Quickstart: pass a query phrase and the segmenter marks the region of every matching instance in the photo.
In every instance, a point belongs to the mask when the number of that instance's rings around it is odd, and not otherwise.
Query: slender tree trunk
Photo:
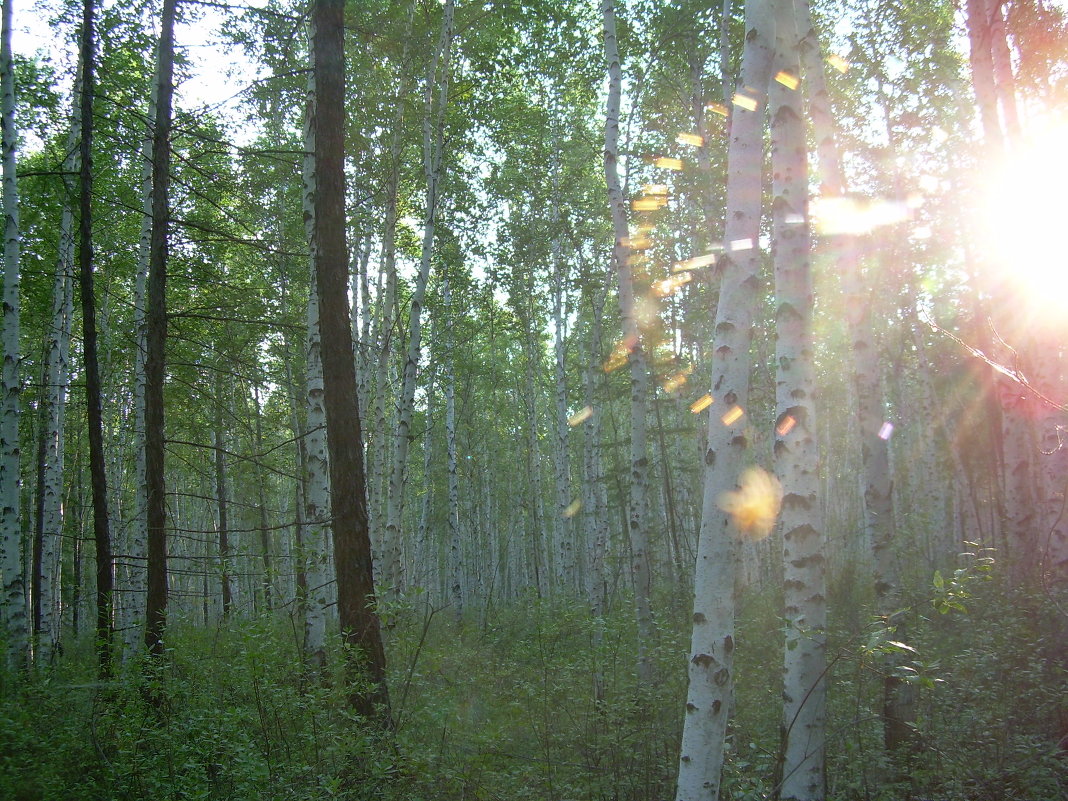
[[[459,488],[457,458],[456,427],[455,380],[452,328],[452,301],[451,284],[446,270],[443,280],[444,312],[444,358],[446,407],[445,426],[447,457],[447,491],[448,536],[450,559],[450,595],[455,623],[462,623],[464,607],[464,565],[459,517]]]
[[[327,544],[331,535],[330,520],[330,480],[325,410],[317,276],[318,250],[315,228],[315,127],[310,112],[305,127],[305,154],[303,165],[305,227],[309,243],[311,272],[306,316],[307,322],[305,392],[305,452],[306,456],[305,489],[305,517],[307,521],[306,554],[308,593],[304,621],[304,655],[312,670],[322,670],[326,660],[326,619],[330,596],[329,562]],[[315,85],[313,80],[309,87],[314,93]]]
[[[389,728],[391,719],[385,675],[385,658],[375,603],[370,540],[367,522],[366,486],[347,293],[348,258],[345,237],[344,122],[345,65],[343,28],[344,4],[341,0],[314,0],[312,18],[314,162],[313,189],[314,219],[314,248],[319,308],[331,493],[331,506],[340,629],[350,652],[351,705],[356,712]],[[366,688],[355,674],[368,672],[372,687]]]
[[[83,7],[81,45],[81,94],[79,267],[81,304],[83,328],[83,357],[85,372],[90,465],[93,502],[94,537],[96,552],[96,644],[101,678],[107,678],[111,672],[111,608],[113,589],[113,570],[108,512],[107,482],[103,443],[103,427],[100,376],[98,363],[92,231],[92,192],[93,170],[92,151],[95,74],[94,0],[84,0]]]
[[[865,530],[873,550],[876,597],[881,613],[889,615],[899,608],[900,583],[897,563],[893,553],[894,531],[894,511],[889,453],[881,395],[881,372],[872,331],[871,312],[872,292],[864,288],[859,271],[856,243],[847,238],[838,243],[837,263],[847,297],[847,321],[853,352],[856,406],[860,432]],[[807,0],[800,0],[798,7],[802,55],[805,65],[809,107],[818,151],[821,192],[825,197],[841,197],[846,192],[840,155],[835,141],[834,124],[818,41]],[[883,666],[887,673],[884,690],[884,742],[888,749],[896,749],[909,738],[915,698],[913,689],[897,679],[893,664],[889,662]],[[902,640],[905,631],[900,628],[895,636]]]
[[[38,584],[35,600],[34,631],[37,645],[36,658],[38,664],[49,664],[60,638],[60,561],[63,520],[64,431],[67,394],[70,378],[69,360],[73,305],[74,236],[72,203],[67,201],[61,214],[58,254],[53,292],[51,324],[44,369],[47,397],[43,414],[42,449],[39,460],[37,534],[40,545],[40,559],[35,558],[35,574]],[[67,142],[67,156],[64,161],[65,185],[70,197],[74,197],[74,180],[69,176],[80,171],[77,146],[80,139],[80,79],[76,84],[71,129]]]
[[[3,336],[3,366],[0,378],[0,506],[0,563],[3,577],[2,618],[6,632],[8,667],[22,667],[27,660],[28,632],[24,574],[21,557],[20,502],[20,452],[19,429],[20,403],[19,351],[20,319],[19,287],[20,283],[20,239],[16,166],[16,149],[18,136],[15,126],[14,70],[11,45],[13,0],[4,0],[2,8],[2,30],[0,34],[0,116],[2,120],[2,197],[4,225]]]
[[[174,29],[177,0],[164,0],[158,54],[156,94],[157,104],[153,142],[152,219],[149,268],[147,283],[145,384],[145,427],[147,554],[146,646],[150,654],[160,657],[164,651],[164,631],[168,598],[165,486],[164,477],[164,409],[165,351],[167,332],[166,286],[168,252],[171,112],[173,92]]]
[[[755,111],[737,102],[733,105],[729,146],[725,237],[726,251],[721,262],[721,288],[716,318],[711,370],[712,403],[709,411],[702,508],[695,577],[695,594],[687,697],[676,801],[715,801],[719,794],[727,718],[733,695],[733,667],[737,533],[728,514],[717,505],[721,496],[735,488],[744,467],[748,448],[745,414],[750,382],[753,315],[759,299],[759,227],[761,211],[761,170],[763,155],[764,94],[747,87],[768,87],[774,46],[774,28],[771,9],[766,0],[747,0],[745,7],[745,33],[739,93],[755,101]]]
[[[261,465],[256,469],[259,474],[257,482],[257,499],[261,557],[263,565],[263,575],[262,588],[265,608],[268,613],[274,609],[273,590],[273,573],[271,549],[271,537],[268,523],[265,490],[267,479]],[[263,454],[262,409],[258,384],[252,386],[255,417],[254,422],[255,448],[258,454]]]
[[[798,28],[793,0],[775,0],[776,68],[787,75],[771,81],[769,91],[773,184],[772,225],[776,291],[776,397],[777,415],[774,449],[776,468],[782,487],[783,582],[786,629],[784,660],[782,771],[779,796],[786,801],[821,801],[825,798],[826,680],[826,588],[822,514],[817,497],[819,485],[819,459],[815,413],[812,321],[813,305],[808,218],[808,165],[801,93],[781,81],[800,77]]]
[[[385,536],[386,567],[385,582],[390,592],[400,592],[403,580],[401,560],[401,533],[404,499],[405,472],[410,441],[416,378],[421,349],[420,339],[422,311],[430,271],[442,173],[445,116],[447,108],[454,9],[454,0],[445,0],[439,42],[427,74],[423,128],[424,170],[427,182],[426,207],[420,267],[410,305],[407,353],[404,365],[396,431],[394,456],[390,474]],[[434,88],[440,89],[435,108]]]
[[[616,36],[614,0],[602,0],[602,9],[605,52],[609,76],[609,87],[606,117],[604,164],[614,235],[613,261],[619,286],[619,300],[623,323],[623,344],[627,349],[631,391],[630,414],[630,487],[627,519],[631,550],[631,569],[638,634],[637,670],[640,682],[647,685],[653,681],[653,667],[650,652],[655,631],[650,599],[652,581],[645,505],[648,480],[648,463],[646,435],[646,412],[648,392],[648,371],[634,306],[634,291],[630,263],[629,232],[624,194],[620,185],[618,162],[618,136],[622,72]]]
[[[224,405],[230,393],[226,392],[222,372],[216,372],[215,392],[214,438],[215,454],[215,489],[218,525],[219,563],[221,590],[222,617],[229,617],[232,611],[233,595],[231,576],[231,562],[229,538],[229,513],[226,451],[227,447],[226,430],[224,424]]]
[[[132,400],[134,416],[135,448],[135,465],[134,512],[126,539],[126,585],[123,589],[127,601],[120,606],[120,626],[124,635],[123,661],[127,661],[142,651],[144,646],[144,601],[147,591],[147,482],[145,442],[145,374],[147,351],[146,290],[149,268],[153,222],[153,149],[158,86],[156,79],[151,89],[147,114],[147,124],[142,142],[141,163],[141,180],[142,214],[134,292],[134,327],[136,340]]]

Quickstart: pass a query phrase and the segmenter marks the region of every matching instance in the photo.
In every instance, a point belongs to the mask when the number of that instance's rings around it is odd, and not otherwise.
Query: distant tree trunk
[[[265,610],[270,613],[274,608],[273,595],[273,574],[271,548],[271,537],[268,523],[266,503],[266,489],[267,477],[261,463],[257,465],[257,501],[261,556],[264,570],[262,585]],[[254,424],[255,447],[257,454],[263,454],[262,409],[258,384],[252,384],[255,419]]]
[[[215,489],[218,525],[217,527],[222,610],[222,615],[227,618],[232,613],[233,595],[231,577],[231,563],[229,539],[229,518],[226,450],[227,448],[226,429],[224,425],[224,405],[227,401],[227,394],[222,372],[216,372],[215,392],[214,438],[215,456]]]
[[[450,596],[453,607],[453,616],[457,624],[462,622],[464,607],[464,565],[459,517],[459,488],[457,458],[456,427],[455,378],[452,327],[452,297],[450,280],[446,269],[443,280],[444,330],[444,374],[446,402],[445,427],[447,458],[447,494],[448,536],[450,559]]]
[[[728,514],[717,505],[722,494],[734,489],[744,468],[748,447],[745,416],[750,382],[753,315],[759,301],[759,229],[761,210],[761,170],[763,159],[764,94],[760,89],[768,86],[775,42],[771,8],[767,0],[747,0],[745,7],[745,36],[738,92],[755,103],[755,111],[738,102],[733,105],[729,146],[725,235],[726,251],[721,261],[721,287],[714,331],[710,389],[713,399],[709,411],[702,508],[695,577],[693,624],[689,669],[689,683],[681,749],[676,801],[715,801],[719,795],[726,725],[733,694],[733,667],[737,533]]]
[[[648,480],[648,461],[646,437],[646,417],[648,390],[648,369],[635,312],[633,282],[630,265],[629,231],[625,200],[620,184],[618,162],[618,136],[622,74],[616,34],[614,0],[603,0],[601,7],[603,19],[604,44],[609,77],[605,135],[604,166],[615,241],[612,257],[619,285],[619,300],[623,323],[623,344],[626,349],[630,373],[631,402],[630,407],[630,487],[627,519],[631,550],[631,569],[638,634],[637,670],[640,683],[649,684],[653,681],[653,667],[650,652],[655,631],[650,599],[652,581],[646,515],[646,496]]]
[[[796,86],[788,87],[779,80],[771,80],[769,92],[773,186],[772,225],[776,295],[776,397],[777,415],[774,449],[776,469],[783,489],[782,519],[785,640],[780,798],[786,801],[823,801],[825,795],[826,681],[826,586],[821,509],[818,501],[819,463],[814,397],[814,368],[812,322],[813,305],[808,218],[808,164],[801,95]],[[792,0],[775,0],[776,69],[800,79],[798,27]]]
[[[330,520],[330,481],[324,396],[318,288],[317,281],[318,249],[315,224],[315,126],[310,112],[305,125],[305,152],[303,167],[305,228],[309,243],[311,271],[306,315],[305,432],[304,440],[306,460],[305,484],[306,556],[308,591],[304,620],[304,654],[310,669],[321,670],[326,663],[326,619],[330,596],[327,543],[331,535]],[[312,79],[309,86],[314,94],[315,85]]]
[[[566,371],[566,316],[564,306],[566,292],[567,270],[563,257],[563,235],[560,208],[560,188],[561,156],[558,145],[554,143],[553,168],[553,198],[551,208],[552,237],[554,356],[555,439],[553,451],[554,479],[556,494],[556,504],[554,524],[559,576],[564,591],[570,595],[579,590],[576,573],[575,530],[575,516],[567,511],[571,503],[570,461],[568,450],[568,438],[569,434]]]
[[[152,220],[149,269],[147,285],[145,385],[145,441],[148,550],[147,557],[146,647],[151,655],[160,656],[164,653],[164,631],[168,598],[166,539],[166,504],[164,476],[164,411],[165,351],[167,332],[166,288],[169,219],[170,143],[173,77],[174,31],[177,0],[164,0],[158,54],[156,94],[157,104],[153,143]]]
[[[847,320],[854,361],[854,388],[860,433],[863,476],[865,530],[873,550],[875,588],[878,607],[882,614],[889,616],[899,608],[900,581],[893,546],[895,536],[891,473],[881,387],[881,371],[872,331],[871,312],[872,293],[864,287],[860,274],[855,241],[844,239],[838,243],[838,269],[847,298]],[[817,145],[822,194],[826,197],[840,197],[846,190],[840,155],[835,140],[834,125],[819,46],[808,3],[803,0],[799,5],[802,54],[806,70],[809,107]],[[911,731],[909,725],[914,715],[915,692],[898,678],[891,659],[884,664],[884,744],[888,750],[895,750],[907,742]],[[904,628],[898,628],[896,639],[904,639]],[[887,620],[893,625],[903,625],[903,621]]]
[[[4,220],[3,359],[0,416],[0,559],[3,575],[2,617],[6,632],[8,667],[22,667],[27,659],[28,632],[24,574],[21,557],[20,502],[20,451],[19,428],[20,404],[19,350],[20,320],[19,288],[20,278],[20,241],[16,163],[17,132],[15,126],[14,71],[11,46],[12,0],[4,0],[2,10],[2,31],[0,35],[0,116],[2,120],[2,200]]]
[[[126,539],[125,602],[120,605],[120,627],[123,631],[124,645],[122,657],[125,662],[142,652],[144,645],[144,601],[147,591],[147,485],[145,439],[145,370],[147,351],[146,306],[146,289],[150,258],[153,221],[153,148],[158,86],[158,81],[154,81],[150,92],[145,133],[142,141],[141,164],[141,190],[142,212],[134,292],[133,320],[135,335],[135,349],[132,400],[134,416],[135,456],[134,512]]]
[[[348,258],[345,237],[344,116],[345,65],[343,29],[344,3],[340,0],[315,0],[312,10],[312,42],[314,89],[312,118],[314,129],[314,247],[319,307],[331,493],[331,506],[340,626],[344,641],[350,646],[351,704],[356,712],[386,728],[392,725],[385,674],[385,658],[375,603],[370,540],[367,522],[366,486],[347,293]],[[354,675],[366,671],[373,685],[368,690]]]
[[[92,230],[92,192],[93,170],[92,151],[95,75],[94,0],[84,0],[81,39],[81,67],[80,203],[79,262],[81,304],[83,328],[83,357],[85,373],[90,466],[93,502],[94,537],[96,552],[96,644],[101,678],[108,678],[111,672],[111,608],[113,589],[113,570],[108,513],[107,482],[103,443],[103,430],[100,377],[97,356],[97,341]]]
[[[37,514],[35,537],[34,576],[37,586],[34,594],[34,633],[36,641],[35,661],[40,665],[50,663],[60,638],[60,549],[64,516],[63,497],[65,412],[70,378],[69,361],[73,306],[74,235],[72,201],[64,202],[61,216],[57,263],[53,290],[51,323],[46,349],[44,373],[47,394],[42,416],[41,449],[38,467]],[[70,198],[74,197],[74,182],[71,176],[80,171],[77,146],[80,139],[80,77],[75,87],[75,101],[64,166],[64,184]]]
[[[410,439],[416,379],[421,350],[420,338],[422,309],[430,271],[442,174],[445,114],[447,109],[454,8],[454,0],[445,0],[439,42],[429,67],[426,80],[423,131],[424,171],[427,183],[426,206],[420,267],[410,305],[408,340],[399,401],[394,453],[389,482],[385,537],[385,582],[389,592],[396,593],[402,589],[401,538],[406,465]],[[434,88],[440,91],[435,104]]]

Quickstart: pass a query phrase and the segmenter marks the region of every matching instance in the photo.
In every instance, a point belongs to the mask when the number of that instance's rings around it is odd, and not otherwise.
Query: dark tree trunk
[[[168,597],[167,575],[165,490],[164,481],[164,409],[165,345],[167,333],[166,286],[169,210],[168,196],[171,158],[170,143],[171,114],[173,90],[173,39],[177,0],[164,0],[158,54],[157,77],[157,105],[153,143],[152,188],[152,222],[146,316],[145,411],[145,441],[148,547],[147,573],[146,646],[152,655],[162,655],[164,648],[163,635]]]
[[[375,605],[366,499],[364,465],[347,294],[348,262],[345,238],[344,127],[344,99],[343,0],[315,0],[312,12],[312,45],[315,93],[313,99],[312,122],[314,129],[314,247],[319,304],[331,495],[331,504],[340,627],[351,656],[350,670],[367,670],[372,681],[371,690],[354,690],[349,700],[356,711],[388,728],[391,719],[385,675],[385,657]]]
[[[81,136],[80,147],[80,217],[79,266],[83,323],[83,353],[85,366],[87,414],[95,548],[96,552],[96,642],[101,678],[107,678],[111,672],[111,635],[110,612],[113,589],[113,573],[107,502],[107,487],[104,455],[100,376],[97,357],[97,339],[93,275],[92,208],[92,154],[95,48],[94,33],[94,0],[85,0],[83,7],[82,36]]]

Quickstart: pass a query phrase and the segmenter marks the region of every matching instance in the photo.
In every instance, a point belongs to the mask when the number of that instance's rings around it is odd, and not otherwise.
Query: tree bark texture
[[[653,679],[653,667],[650,652],[655,631],[650,598],[652,581],[646,514],[646,499],[648,480],[647,428],[646,417],[649,379],[648,370],[635,310],[635,303],[626,204],[620,183],[618,145],[622,72],[616,33],[614,0],[604,0],[601,5],[605,52],[609,77],[605,137],[604,166],[615,242],[612,257],[618,280],[619,301],[623,323],[623,340],[630,372],[630,481],[627,524],[631,550],[631,569],[638,634],[637,670],[640,682],[648,685]]]
[[[319,306],[333,532],[339,620],[343,639],[349,649],[352,688],[349,699],[355,711],[387,728],[391,719],[385,675],[385,657],[376,610],[367,515],[363,452],[347,294],[348,261],[345,234],[344,119],[344,3],[340,0],[316,0],[312,9],[312,47],[315,88],[312,111],[314,131],[314,247]],[[368,675],[370,689],[358,681],[358,675]]]
[[[769,114],[771,122],[772,227],[776,298],[776,424],[773,458],[784,495],[781,508],[784,609],[786,628],[784,659],[782,771],[779,796],[785,801],[822,801],[825,795],[826,683],[826,586],[821,509],[818,501],[819,467],[815,402],[812,318],[814,304],[810,263],[811,245],[808,222],[808,159],[801,93],[797,85],[789,86],[790,78],[800,79],[799,40],[793,0],[775,0],[776,68],[782,78],[769,83]]]
[[[164,434],[164,392],[167,325],[166,291],[169,217],[169,193],[171,154],[170,143],[173,89],[174,30],[177,0],[164,0],[158,54],[156,85],[157,104],[152,151],[152,216],[146,306],[145,419],[147,558],[146,646],[150,654],[160,657],[164,650],[164,631],[168,598]]]
[[[745,40],[738,93],[750,101],[733,105],[728,153],[728,173],[724,256],[720,262],[721,286],[714,331],[707,449],[705,453],[702,510],[695,575],[693,623],[689,668],[689,679],[676,801],[716,801],[719,793],[728,710],[732,702],[737,533],[728,514],[717,505],[720,497],[735,488],[744,467],[748,448],[746,407],[749,390],[753,317],[759,298],[759,229],[761,210],[762,127],[775,42],[771,6],[764,0],[747,0],[745,7]]]

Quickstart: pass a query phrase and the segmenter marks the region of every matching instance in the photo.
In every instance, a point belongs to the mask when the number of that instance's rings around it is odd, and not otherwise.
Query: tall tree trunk
[[[304,619],[304,655],[312,670],[322,670],[326,659],[326,617],[330,601],[328,543],[331,536],[330,519],[330,480],[324,396],[317,267],[319,261],[315,231],[315,126],[310,112],[305,124],[305,154],[303,165],[305,227],[310,249],[310,265],[309,296],[306,314],[305,431],[305,517],[308,526],[306,544],[308,594]],[[314,80],[309,87],[314,93]]]
[[[134,512],[125,541],[126,562],[125,587],[121,587],[126,602],[120,605],[120,627],[123,631],[124,643],[122,658],[126,662],[142,651],[144,646],[144,601],[147,591],[147,484],[145,438],[145,375],[147,351],[146,288],[149,270],[153,221],[153,149],[158,87],[158,80],[154,80],[150,93],[145,133],[142,141],[141,164],[141,186],[142,214],[134,292],[134,308],[135,352],[132,400],[134,416],[135,447]]]
[[[464,565],[459,517],[459,492],[456,433],[455,377],[452,329],[452,295],[447,268],[443,277],[444,315],[444,374],[446,402],[445,427],[447,458],[447,494],[448,536],[450,560],[450,595],[455,623],[462,623],[464,607]]]
[[[890,615],[899,608],[900,581],[893,546],[895,536],[891,473],[881,391],[881,372],[872,331],[871,308],[873,293],[864,287],[859,270],[856,243],[849,238],[838,242],[837,264],[847,298],[847,322],[853,355],[854,389],[861,443],[862,478],[864,495],[864,524],[874,557],[874,578],[878,608],[882,614]],[[842,197],[846,190],[840,155],[835,140],[833,118],[818,41],[807,0],[800,0],[798,7],[801,48],[809,90],[808,99],[818,153],[821,194],[825,197]],[[884,681],[884,744],[893,751],[908,740],[915,698],[913,689],[897,679],[892,660],[883,665],[888,674]],[[904,629],[896,632],[897,639],[904,638]]]
[[[16,163],[17,132],[15,128],[14,71],[11,46],[12,0],[4,0],[2,8],[2,29],[0,33],[0,116],[2,120],[2,200],[4,220],[3,341],[3,366],[0,378],[0,488],[0,563],[3,579],[3,594],[0,611],[6,632],[8,667],[21,667],[26,663],[28,643],[28,626],[25,593],[25,582],[21,556],[20,499],[20,444],[19,437],[20,391],[19,363],[20,309],[19,295],[20,273],[20,241]]]
[[[217,513],[217,524],[222,613],[223,617],[229,617],[232,611],[233,595],[231,576],[231,562],[229,536],[229,515],[227,469],[227,442],[223,416],[224,404],[229,394],[226,390],[221,370],[216,372],[215,394],[214,436],[215,458],[215,489]]]
[[[370,539],[368,530],[363,452],[347,294],[348,259],[345,238],[344,115],[345,66],[343,29],[344,3],[340,0],[315,0],[312,10],[312,43],[314,88],[311,119],[314,128],[313,221],[320,324],[331,495],[331,505],[340,628],[345,642],[350,648],[350,702],[356,712],[388,728],[391,720],[385,674],[385,657],[375,604]],[[369,689],[356,674],[366,671],[372,681]]]
[[[554,524],[557,553],[557,573],[564,591],[570,595],[579,590],[576,573],[575,530],[575,515],[568,512],[571,502],[570,462],[568,450],[568,436],[569,432],[566,373],[566,315],[564,306],[566,293],[567,269],[563,257],[563,233],[560,209],[561,203],[560,191],[561,155],[555,132],[552,173],[553,195],[551,206],[553,283],[554,371],[555,423],[555,441],[553,451],[554,476],[556,503]]]
[[[769,91],[773,186],[772,225],[776,296],[776,397],[777,415],[774,450],[776,468],[783,490],[782,512],[784,613],[786,624],[784,660],[782,771],[779,796],[786,801],[822,801],[825,795],[826,683],[826,585],[821,510],[817,498],[819,486],[819,459],[815,411],[812,321],[813,305],[808,218],[808,164],[801,94],[791,80],[800,78],[798,27],[792,0],[775,0],[776,64],[781,79],[771,81]]]
[[[177,0],[164,0],[158,54],[156,92],[157,104],[152,152],[152,224],[146,306],[145,419],[147,555],[146,647],[151,655],[162,656],[164,649],[163,639],[168,598],[165,486],[164,477],[164,409],[165,351],[167,331],[166,289],[169,220],[170,144],[173,86],[174,29]]]
[[[745,7],[745,33],[739,92],[754,103],[735,103],[732,109],[725,219],[726,252],[721,260],[721,287],[714,331],[710,390],[714,400],[709,408],[707,447],[704,458],[702,515],[695,572],[693,627],[689,667],[689,685],[683,731],[676,801],[705,801],[718,799],[727,719],[733,693],[733,667],[737,533],[728,513],[718,506],[720,497],[734,489],[745,464],[748,447],[745,413],[750,385],[752,326],[760,291],[758,238],[761,210],[761,168],[763,161],[764,94],[747,87],[768,87],[775,42],[771,8],[766,0],[747,0]]]
[[[39,465],[34,577],[37,582],[34,606],[34,631],[36,642],[36,662],[47,665],[52,659],[61,634],[60,613],[61,541],[64,516],[63,504],[64,446],[65,415],[70,375],[69,363],[73,305],[74,234],[72,201],[67,200],[61,214],[58,253],[53,292],[51,325],[46,351],[44,372],[47,396],[44,406]],[[64,184],[70,198],[74,197],[74,182],[71,176],[79,171],[78,144],[80,137],[80,77],[76,84],[74,106],[64,165]]]
[[[262,588],[265,608],[268,613],[273,610],[273,572],[271,554],[271,537],[268,523],[265,491],[267,480],[262,464],[258,464],[257,499],[261,557],[263,566],[263,575]],[[262,409],[258,384],[252,384],[255,419],[254,424],[255,447],[257,454],[262,455],[257,459],[258,463],[264,452],[262,426]]]
[[[86,396],[96,564],[96,644],[101,678],[107,678],[111,672],[111,607],[113,588],[113,570],[108,513],[107,482],[103,443],[103,429],[100,376],[98,362],[92,231],[92,151],[95,75],[94,0],[84,0],[81,39],[81,94],[79,267],[83,336],[83,357],[86,379]]]
[[[439,41],[426,78],[423,135],[424,170],[427,183],[426,206],[420,267],[410,305],[408,340],[399,401],[394,453],[389,482],[385,537],[385,583],[390,592],[398,592],[402,589],[401,538],[406,464],[410,439],[417,370],[421,351],[420,339],[422,310],[430,271],[442,173],[445,116],[447,107],[450,72],[450,57],[453,34],[454,0],[445,0]],[[439,89],[436,105],[434,95],[435,86]]]
[[[614,0],[603,0],[601,7],[603,19],[604,44],[609,76],[609,85],[606,116],[604,166],[615,241],[612,255],[619,288],[619,300],[623,324],[623,343],[626,348],[630,374],[630,483],[627,519],[631,550],[631,569],[638,634],[637,670],[640,683],[649,684],[653,681],[653,667],[650,652],[655,631],[650,599],[652,581],[645,505],[648,479],[648,464],[646,436],[646,411],[648,392],[648,370],[635,311],[633,280],[630,265],[631,253],[625,200],[620,183],[618,163],[618,137],[622,74],[616,34]]]

